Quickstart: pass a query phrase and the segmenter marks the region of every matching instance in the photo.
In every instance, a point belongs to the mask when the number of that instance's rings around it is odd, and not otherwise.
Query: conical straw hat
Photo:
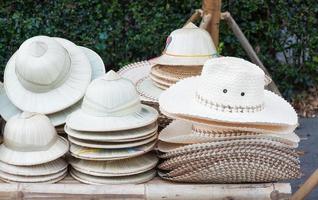
[[[210,36],[208,32],[203,29],[201,29],[192,23],[190,22],[182,28],[174,31],[169,35],[166,42],[166,46],[161,56],[160,56],[149,61],[156,64],[165,65],[204,65],[205,61],[217,55],[216,49]]]
[[[114,71],[110,71],[105,75],[95,80],[89,85],[84,98],[81,109],[78,110],[69,115],[66,121],[67,126],[72,129],[80,131],[92,131],[100,132],[132,129],[142,127],[154,123],[158,117],[158,112],[154,109],[148,106],[141,104],[139,97],[132,82],[126,79],[122,78],[116,73]]]
[[[80,48],[70,41],[64,40],[58,40],[45,36],[36,36],[27,40],[21,45],[19,49],[10,59],[7,64],[4,74],[4,85],[7,95],[12,103],[20,109],[26,111],[48,114],[54,113],[63,110],[79,101],[83,96],[88,85],[91,79],[91,67],[88,59]]]
[[[264,89],[265,82],[264,79],[264,72],[257,66],[249,62],[239,58],[231,57],[221,57],[208,60],[204,65],[201,76],[184,79],[172,86],[161,94],[159,102],[161,111],[171,117],[173,116],[183,118],[183,116],[201,119],[209,121],[249,124],[264,125],[272,125],[288,127],[290,132],[294,130],[298,123],[297,114],[291,105],[282,98],[275,94]]]
[[[68,164],[61,158],[57,158],[59,159],[50,162],[38,165],[26,166],[19,166],[7,164],[3,162],[0,162],[0,171],[2,171],[6,173],[14,175],[27,176],[37,176],[54,174],[66,169]]]
[[[136,147],[120,149],[102,149],[92,148],[82,147],[71,143],[70,150],[71,153],[74,157],[86,160],[114,160],[130,158],[144,154],[150,151],[155,147],[156,141],[147,144]]]
[[[134,175],[117,177],[102,177],[85,174],[74,169],[71,169],[70,173],[73,178],[84,183],[96,185],[113,184],[138,184],[142,183],[147,182],[154,178],[156,174],[156,170],[151,170],[146,172]]]
[[[68,151],[69,147],[68,141],[63,138],[58,136],[54,127],[47,116],[40,114],[24,112],[20,115],[17,115],[11,118],[6,124],[4,131],[4,143],[0,147],[0,160],[8,164],[25,166],[43,164],[55,160],[64,155]]]
[[[147,154],[136,157],[126,159],[110,161],[93,161],[83,160],[72,157],[70,157],[69,162],[72,167],[78,171],[91,175],[96,176],[107,176],[105,177],[114,176],[124,176],[136,174],[145,172],[150,170],[154,168],[158,162],[158,158],[152,152]]]
[[[67,126],[63,127],[66,133],[74,138],[85,140],[93,141],[110,142],[123,142],[134,141],[144,139],[149,137],[157,132],[158,127],[157,123],[153,123],[151,124],[140,128],[121,131],[105,132],[88,132],[78,131],[71,129]]]

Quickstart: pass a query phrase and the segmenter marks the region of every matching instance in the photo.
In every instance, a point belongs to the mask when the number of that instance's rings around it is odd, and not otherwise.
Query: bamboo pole
[[[292,195],[291,200],[301,200],[305,199],[308,194],[316,187],[317,187],[318,183],[318,169],[316,169],[314,173],[310,176],[302,186]]]
[[[219,26],[221,11],[221,0],[203,0],[202,2],[203,16],[210,14],[211,14],[211,18],[210,22],[207,26],[207,31],[209,32],[216,47],[218,47],[219,41]]]

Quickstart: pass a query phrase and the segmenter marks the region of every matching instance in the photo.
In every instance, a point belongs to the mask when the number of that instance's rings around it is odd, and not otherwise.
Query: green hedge
[[[196,8],[200,8],[201,0],[136,1],[130,0],[121,1],[85,0],[69,1],[71,0],[43,1],[20,0],[16,1],[2,1],[0,11],[0,54],[1,74],[8,59],[24,40],[30,37],[41,34],[68,38],[76,43],[93,49],[101,55],[108,69],[117,69],[121,66],[130,62],[151,58],[161,53],[166,38],[172,30],[182,26]],[[299,92],[318,84],[318,73],[317,69],[318,57],[317,17],[318,11],[318,5],[315,0],[302,1],[298,0],[254,1],[250,0],[228,1],[223,0],[223,10],[230,11],[252,44],[257,50],[260,57],[271,73],[286,97],[291,97]],[[224,22],[221,22],[221,30],[222,54],[235,56],[246,57],[245,53],[232,33]],[[293,56],[286,63],[278,62],[276,56],[280,51],[283,57],[289,53]]]

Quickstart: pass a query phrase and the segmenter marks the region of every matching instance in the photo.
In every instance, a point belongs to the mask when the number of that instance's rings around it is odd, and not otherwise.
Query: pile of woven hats
[[[133,81],[141,98],[145,103],[158,109],[159,108],[158,99],[161,93],[166,89],[180,80],[187,77],[196,76],[200,74],[205,61],[217,55],[215,47],[208,32],[199,28],[190,22],[182,28],[173,31],[168,37],[166,41],[166,45],[162,55],[156,58],[146,61],[130,64],[122,68],[119,72],[120,75]],[[160,115],[158,120],[159,122],[159,126],[164,127],[172,121],[164,115]]]
[[[54,183],[64,178],[67,174],[67,164],[61,157],[68,152],[69,145],[67,140],[57,135],[56,131],[49,118],[41,114],[26,112],[24,112],[11,118],[5,125],[3,143],[0,147],[0,179],[7,182],[17,182],[34,183],[38,182],[45,183]]]
[[[156,174],[155,167],[159,159],[150,152],[155,146],[157,139],[157,124],[158,112],[153,108],[142,104],[133,83],[127,79],[121,77],[112,70],[105,75],[94,80],[89,86],[85,94],[81,108],[69,115],[66,122],[65,131],[68,135],[71,156],[69,161],[72,168],[70,173],[76,179],[82,182],[92,184],[109,184],[138,183],[145,182],[153,178]]]
[[[105,73],[104,63],[97,53],[87,48],[79,46],[65,39],[43,36],[35,36],[25,41],[13,55],[7,63],[4,74],[4,84],[0,84],[0,115],[7,121],[12,117],[24,111],[40,113],[48,116],[55,127],[65,123],[66,116],[80,106],[81,100],[84,95],[85,91],[91,80]]]
[[[298,124],[297,114],[291,105],[278,95],[264,89],[266,78],[263,71],[257,66],[245,60],[233,57],[221,57],[208,60],[204,65],[201,76],[188,78],[180,81],[161,94],[159,101],[161,111],[169,117],[176,119],[160,133],[158,147],[161,153],[162,162],[159,166],[161,177],[168,180],[183,182],[235,183],[253,182],[265,182],[280,181],[300,177],[300,170],[299,157],[296,150],[300,138],[293,132]]]

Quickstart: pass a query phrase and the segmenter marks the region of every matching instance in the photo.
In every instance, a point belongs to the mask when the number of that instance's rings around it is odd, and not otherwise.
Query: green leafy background
[[[117,70],[122,66],[128,63],[151,58],[160,54],[164,46],[165,39],[171,31],[182,26],[194,10],[201,7],[201,0],[174,0],[152,1],[114,0],[110,1],[98,0],[58,0],[54,1],[44,0],[24,1],[19,0],[15,1],[0,1],[0,70],[1,76],[9,58],[17,49],[22,42],[28,38],[38,35],[45,35],[63,37],[94,50],[103,58],[107,70],[112,69]],[[222,11],[229,10],[272,75],[285,97],[290,98],[294,97],[302,91],[306,91],[311,87],[317,86],[318,80],[318,40],[317,27],[318,5],[316,0],[263,0],[259,1],[247,0],[222,0]],[[220,32],[220,39],[222,47],[222,54],[247,58],[246,54],[225,22],[221,22]],[[276,57],[276,53],[280,53],[282,58],[288,62],[281,62]]]

